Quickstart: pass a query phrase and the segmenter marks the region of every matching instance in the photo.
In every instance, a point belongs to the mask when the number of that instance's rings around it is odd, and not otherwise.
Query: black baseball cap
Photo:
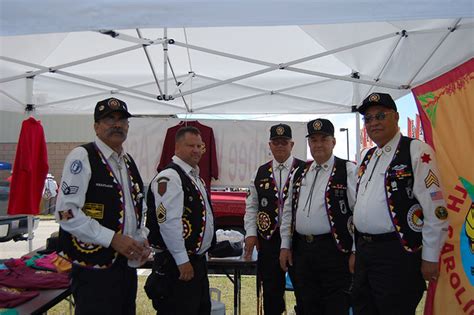
[[[270,130],[270,140],[272,140],[276,138],[281,138],[292,139],[292,131],[290,126],[285,124],[278,124],[273,126],[272,126]]]
[[[120,112],[124,114],[127,118],[133,116],[128,111],[126,103],[116,98],[109,98],[98,102],[95,107],[94,115],[94,119],[96,122],[113,112]]]
[[[307,123],[307,128],[308,134],[306,137],[319,133],[329,135],[334,137],[334,127],[332,123],[329,120],[321,118],[316,119],[312,120],[311,121]]]
[[[357,109],[360,114],[364,115],[367,109],[371,106],[382,106],[397,111],[397,108],[395,103],[390,94],[384,93],[376,93],[378,92],[370,94],[367,98],[365,98],[361,106]]]

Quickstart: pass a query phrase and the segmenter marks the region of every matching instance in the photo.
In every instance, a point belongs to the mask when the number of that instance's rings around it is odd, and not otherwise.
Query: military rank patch
[[[435,186],[440,187],[440,185],[439,181],[437,177],[433,172],[431,169],[430,169],[427,176],[426,176],[424,180],[426,188],[428,188],[432,186],[433,185],[437,185]]]
[[[165,177],[161,177],[156,181],[158,182],[157,191],[160,196],[162,196],[166,193],[167,189],[167,183],[169,180],[169,178]]]
[[[446,220],[448,217],[448,213],[446,208],[442,206],[440,206],[435,209],[435,214],[438,219],[442,220]]]
[[[90,203],[85,203],[83,209],[84,213],[88,216],[95,219],[103,219],[104,215],[104,210],[105,206],[104,204]]]
[[[156,210],[156,215],[158,223],[164,223],[166,220],[166,209],[161,202],[159,206]]]
[[[59,219],[61,221],[66,221],[70,219],[74,218],[74,216],[71,208],[66,210],[58,211]]]
[[[61,189],[64,195],[67,195],[76,194],[79,189],[79,187],[77,186],[69,186],[66,182],[62,182],[61,187]]]

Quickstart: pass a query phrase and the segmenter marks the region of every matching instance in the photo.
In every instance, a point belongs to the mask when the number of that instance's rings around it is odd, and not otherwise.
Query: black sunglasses
[[[364,115],[362,119],[363,119],[365,124],[369,123],[373,120],[376,119],[377,121],[381,121],[385,119],[388,114],[391,114],[395,112],[380,112],[374,115]]]

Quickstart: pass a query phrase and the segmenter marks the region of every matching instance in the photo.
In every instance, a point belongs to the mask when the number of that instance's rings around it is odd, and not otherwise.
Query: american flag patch
[[[436,192],[431,192],[430,194],[431,198],[433,201],[442,200],[443,198],[443,196],[442,191],[434,191]]]

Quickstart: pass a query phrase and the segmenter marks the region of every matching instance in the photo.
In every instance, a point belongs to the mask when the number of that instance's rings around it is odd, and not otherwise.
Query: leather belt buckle
[[[314,236],[312,235],[305,235],[305,241],[308,243],[313,243],[314,241]]]
[[[366,235],[362,235],[362,238],[367,242],[372,242],[373,240],[372,236]]]

